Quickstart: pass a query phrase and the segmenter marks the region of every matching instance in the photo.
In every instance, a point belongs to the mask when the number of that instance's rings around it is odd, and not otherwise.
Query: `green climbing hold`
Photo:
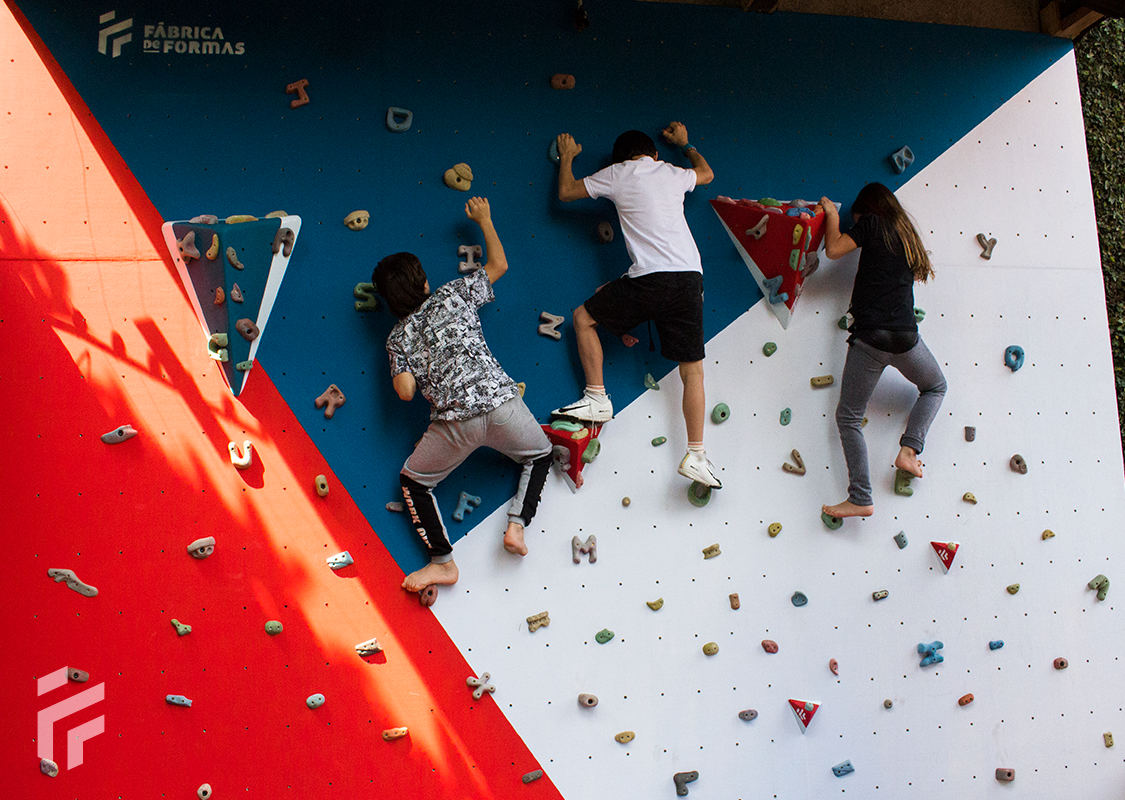
[[[781,201],[771,197],[764,197],[759,199],[759,204],[763,206],[776,207],[780,207],[783,205]]]
[[[580,460],[585,464],[589,464],[599,455],[601,446],[600,440],[595,438],[590,440],[583,452]]]
[[[276,635],[282,632],[283,626],[281,622],[276,620],[269,620],[265,625],[265,630],[270,636]]]
[[[781,411],[780,416],[780,424],[784,426],[788,425],[791,421],[791,409],[787,407]]]
[[[777,351],[777,347],[776,343],[772,342],[768,342],[764,344],[762,350],[763,354],[767,357],[771,356]]]
[[[560,419],[551,421],[550,428],[554,430],[561,430],[569,432],[576,432],[582,430],[583,426],[581,423]]]
[[[614,632],[604,628],[603,630],[598,632],[595,636],[596,641],[600,644],[604,644],[610,641],[614,636]]]
[[[711,500],[712,487],[697,481],[693,481],[689,486],[687,492],[689,501],[694,505],[698,507],[703,507]]]
[[[821,517],[826,527],[832,530],[837,530],[843,525],[843,520],[844,519],[832,516],[822,511]]]
[[[660,436],[653,439],[651,443],[653,447],[659,446],[663,444],[667,441],[666,437]]]
[[[644,384],[646,389],[657,390],[661,389],[658,382],[654,379],[650,372],[645,374],[644,379]]]
[[[896,469],[894,488],[895,494],[906,496],[912,496],[914,490],[910,486],[911,481],[915,476],[901,469]]]
[[[838,327],[842,330],[848,330],[848,318],[846,314],[839,319],[838,323]]]
[[[726,421],[730,415],[729,407],[724,403],[719,403],[714,408],[711,415],[712,423],[719,424]]]
[[[927,313],[922,309],[918,307],[914,307],[913,311],[916,323],[919,323],[923,321]]]
[[[176,619],[172,619],[171,623],[176,630],[178,636],[183,636],[191,633],[193,628],[189,625],[181,623]]]

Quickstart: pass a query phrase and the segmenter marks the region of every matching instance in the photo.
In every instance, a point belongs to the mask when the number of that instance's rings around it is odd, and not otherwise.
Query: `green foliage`
[[[1116,380],[1120,428],[1125,443],[1125,427],[1120,421],[1125,418],[1125,202],[1125,162],[1121,159],[1125,150],[1125,67],[1125,20],[1107,19],[1086,34],[1075,46],[1078,77],[1082,100],[1088,153],[1100,246],[1109,328]]]

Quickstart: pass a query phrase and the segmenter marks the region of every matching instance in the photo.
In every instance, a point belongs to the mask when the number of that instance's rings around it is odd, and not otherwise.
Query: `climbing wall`
[[[1112,374],[1073,58],[1067,43],[1018,33],[616,1],[592,8],[592,28],[578,34],[569,5],[507,4],[489,16],[463,4],[387,3],[372,11],[317,12],[276,4],[55,8],[39,2],[8,3],[3,16],[4,84],[36,87],[9,99],[4,124],[3,291],[0,384],[8,425],[6,478],[18,531],[3,572],[17,592],[0,623],[12,642],[0,664],[15,699],[4,773],[20,796],[78,797],[110,787],[121,797],[188,796],[206,781],[217,791],[317,797],[406,790],[431,796],[673,795],[672,774],[698,770],[697,797],[818,797],[833,791],[925,797],[944,790],[1109,796],[1122,767],[1102,740],[1121,716],[1112,590],[1102,603],[1085,586],[1116,553],[1109,526],[1124,510]],[[463,580],[426,611],[397,586],[424,558],[404,519],[387,511],[401,463],[425,426],[426,407],[395,399],[385,365],[386,312],[356,313],[352,289],[386,252],[418,252],[434,284],[457,277],[457,246],[481,242],[441,174],[460,161],[474,169],[473,193],[488,196],[512,266],[482,317],[489,342],[541,418],[581,389],[568,310],[626,267],[623,243],[598,244],[596,224],[615,217],[607,202],[559,205],[546,146],[563,129],[585,144],[578,172],[600,168],[619,130],[658,127],[681,118],[718,177],[684,204],[707,269],[708,399],[732,410],[706,437],[727,488],[695,508],[675,470],[684,446],[675,367],[647,347],[607,343],[607,378],[618,412],[579,493],[552,477],[522,560],[501,551],[502,510],[517,473],[492,452],[475,455],[438,490],[448,514],[463,489],[484,501],[452,529]],[[841,372],[853,258],[821,264],[786,331],[776,321],[707,201],[716,196],[851,199],[866,180],[887,182],[915,215],[934,257],[938,280],[917,290],[923,333],[951,384],[911,498],[893,495],[890,463],[912,395],[889,373],[868,409],[877,516],[828,531],[818,507],[842,499],[847,482],[832,419],[837,388],[812,389],[808,378]],[[303,222],[246,390],[236,400],[223,381],[159,232],[164,221],[283,209]],[[793,52],[815,52],[835,69],[821,80],[765,81],[761,76],[794,71]],[[58,778],[38,774],[39,718],[74,711],[52,727]],[[85,598],[46,576],[51,568],[70,568],[100,594]],[[228,461],[227,442],[253,440],[255,465],[239,473]],[[333,382],[348,396],[330,421],[312,402]],[[566,315],[561,342],[534,334],[542,310]],[[598,537],[598,562],[572,562],[571,537]],[[950,574],[943,573],[929,541],[961,542]],[[390,105],[413,111],[411,130],[393,133],[383,122]],[[474,702],[464,678],[488,671],[497,691]],[[941,640],[945,662],[922,669],[916,645]],[[48,688],[63,665],[90,672],[90,681]],[[918,158],[899,176],[886,158],[906,142]],[[803,734],[787,701],[821,704]],[[128,422],[141,434],[112,447],[97,436]],[[292,109],[285,86],[306,78],[309,104]],[[210,534],[216,553],[196,562],[185,546]],[[359,208],[372,213],[365,231],[349,231],[342,219]],[[780,470],[796,447],[809,468],[803,477]],[[385,652],[360,659],[353,646],[375,635]],[[1002,363],[1009,344],[1027,351],[1018,373]],[[324,560],[347,549],[356,563],[333,573]],[[991,260],[980,259],[977,232],[998,240]],[[551,90],[554,73],[575,74],[574,90]],[[552,624],[529,633],[525,618],[546,611]],[[264,740],[284,746],[285,759],[262,757]],[[1015,452],[1030,465],[1025,476],[1007,468]],[[996,782],[997,767],[1015,769],[1013,785]],[[830,768],[848,759],[856,770],[837,779]],[[166,703],[169,693],[192,698],[190,709]],[[194,626],[179,638],[170,619]]]

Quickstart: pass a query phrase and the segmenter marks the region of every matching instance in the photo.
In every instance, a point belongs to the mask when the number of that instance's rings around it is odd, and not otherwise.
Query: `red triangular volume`
[[[803,734],[806,730],[820,706],[820,703],[795,699],[789,699],[789,703],[794,713]]]
[[[959,548],[959,543],[953,542],[941,542],[931,541],[931,545],[938,556],[940,560],[943,572],[947,573]]]
[[[711,203],[767,301],[784,328],[788,327],[805,279],[814,272],[818,264],[817,250],[823,238],[825,215],[818,207],[810,205],[798,207],[803,201],[782,202],[762,197],[763,202],[744,199],[738,200],[720,196]]]
[[[601,448],[598,438],[602,425],[597,423],[578,423],[582,426],[580,431],[571,431],[553,428],[549,425],[540,425],[553,447],[555,464],[559,469],[571,491],[576,492],[583,484],[582,468],[589,462],[582,459],[585,455],[591,462]]]

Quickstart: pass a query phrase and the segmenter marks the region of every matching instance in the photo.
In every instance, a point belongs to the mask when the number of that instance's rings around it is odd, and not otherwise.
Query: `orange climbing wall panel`
[[[260,368],[240,400],[233,399],[209,357],[193,313],[159,240],[160,218],[50,56],[9,8],[0,6],[1,82],[20,87],[20,102],[0,115],[0,261],[0,390],[6,423],[2,430],[7,556],[3,561],[7,599],[0,623],[6,643],[0,664],[9,704],[0,744],[5,754],[5,783],[13,797],[190,797],[206,781],[219,796],[323,797],[361,792],[436,797],[558,797],[548,778],[524,787],[519,776],[539,766],[488,694],[477,703],[464,683],[470,668],[431,614],[400,589],[401,572]],[[54,754],[63,771],[52,780],[37,771],[37,713],[100,683],[106,698],[54,725]],[[67,763],[67,731],[104,716],[104,730],[82,746],[81,765]],[[37,679],[66,666],[88,671],[91,680],[36,695]],[[53,567],[71,569],[100,593],[89,599],[47,578]],[[253,467],[239,473],[228,461],[227,442],[254,442]],[[205,535],[218,539],[214,555],[198,562],[187,555],[186,544]],[[111,447],[98,436],[128,422],[141,434]],[[347,548],[355,566],[333,573],[324,559]],[[360,660],[353,646],[375,636],[385,653]],[[398,725],[410,728],[409,737],[388,743],[379,734]],[[323,472],[332,488],[327,498],[317,497],[312,479]],[[262,627],[271,618],[284,623],[284,633],[270,638]],[[192,698],[191,709],[166,704],[167,693]],[[319,691],[328,701],[314,712],[304,698]],[[192,625],[192,634],[178,638],[170,619]]]

